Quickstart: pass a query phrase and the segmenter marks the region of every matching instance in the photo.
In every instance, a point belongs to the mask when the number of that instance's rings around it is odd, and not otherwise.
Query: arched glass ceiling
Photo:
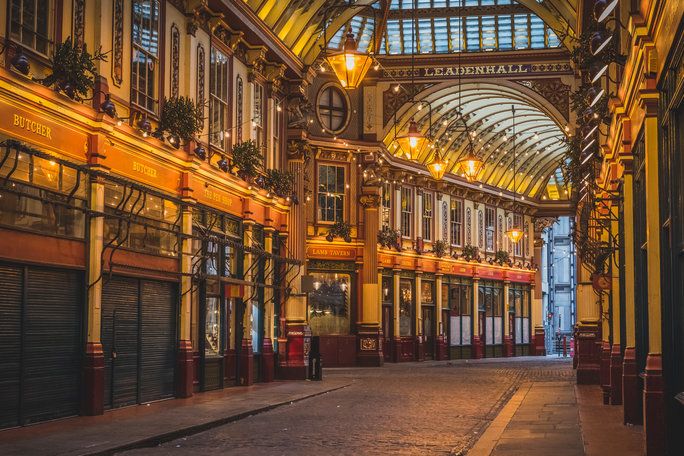
[[[377,53],[387,55],[416,54],[435,54],[459,52],[506,51],[532,49],[557,48],[562,44],[554,31],[544,23],[542,19],[523,6],[512,0],[462,0],[464,7],[458,8],[458,0],[418,0],[416,12],[411,9],[414,0],[392,0],[385,27],[381,28],[382,38]],[[348,25],[356,35],[360,50],[366,52],[374,41],[375,23],[376,19],[372,15],[364,14],[355,17],[335,33],[329,41],[329,48],[339,49],[343,42],[343,37]]]
[[[420,93],[415,99],[428,101],[433,106],[430,120],[430,108],[406,105],[397,115],[397,134],[404,132],[411,118],[416,120],[424,134],[431,133],[435,143],[449,161],[448,173],[454,173],[455,164],[464,154],[468,142],[463,124],[459,119],[458,112],[462,113],[470,131],[477,134],[472,140],[476,152],[485,162],[485,167],[478,177],[479,182],[513,192],[514,143],[515,147],[515,184],[518,194],[536,198],[567,199],[567,184],[559,169],[566,149],[562,127],[558,125],[540,103],[522,94],[519,90],[490,83],[471,82],[463,84],[460,96],[456,87],[447,86],[424,95]],[[384,142],[391,153],[394,149],[395,128],[390,124],[386,130]],[[419,162],[426,163],[432,158],[432,148],[417,158]],[[512,105],[516,110],[516,133],[514,142],[513,131]]]

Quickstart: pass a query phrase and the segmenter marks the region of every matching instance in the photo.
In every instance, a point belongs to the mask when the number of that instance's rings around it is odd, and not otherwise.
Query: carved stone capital
[[[290,140],[288,143],[287,152],[287,156],[289,160],[304,160],[311,152],[311,147],[307,141],[298,139],[296,140]]]
[[[378,208],[380,205],[380,196],[377,194],[364,194],[359,197],[359,203],[365,208]]]

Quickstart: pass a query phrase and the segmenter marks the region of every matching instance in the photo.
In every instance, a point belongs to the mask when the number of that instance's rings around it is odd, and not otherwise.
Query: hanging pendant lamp
[[[524,234],[523,228],[517,225],[516,221],[515,212],[513,212],[513,218],[511,226],[507,229],[505,234],[512,243],[516,244],[523,238]],[[515,211],[515,199],[517,191],[516,180],[516,151],[515,113],[515,107],[512,105],[513,121],[513,170],[513,211]]]
[[[358,45],[354,35],[350,26],[346,34],[346,39],[340,51],[326,52],[325,60],[331,68],[337,77],[342,87],[349,90],[358,88],[369,70],[373,64],[373,57],[368,53],[363,53],[358,51]]]
[[[416,160],[423,150],[429,147],[430,141],[421,133],[417,123],[414,119],[411,119],[409,123],[408,130],[406,134],[395,138],[399,153],[395,155],[404,155],[409,160]]]
[[[441,157],[438,149],[436,149],[432,160],[426,166],[432,177],[436,180],[441,180],[446,172],[448,161]]]

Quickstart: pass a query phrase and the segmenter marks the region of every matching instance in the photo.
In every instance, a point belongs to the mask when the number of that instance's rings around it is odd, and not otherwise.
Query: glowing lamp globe
[[[434,156],[431,162],[427,164],[427,168],[430,173],[435,180],[441,180],[445,174],[447,165],[447,161],[443,159],[440,155],[436,150]]]
[[[523,230],[521,228],[517,227],[511,227],[506,231],[506,235],[512,243],[516,244],[523,238],[524,234]]]
[[[482,169],[484,165],[483,161],[478,157],[472,153],[470,153],[465,157],[459,160],[456,165],[457,172],[465,176],[468,182],[473,182],[477,177]]]
[[[341,85],[346,89],[354,89],[360,86],[363,79],[373,63],[372,57],[368,54],[361,53],[357,49],[357,43],[350,29],[346,35],[346,40],[341,51],[328,52],[326,58],[327,62],[339,80]]]
[[[407,134],[396,138],[396,141],[402,154],[409,160],[413,160],[417,159],[421,151],[428,145],[429,141],[426,137],[422,135],[415,120],[410,121]]]

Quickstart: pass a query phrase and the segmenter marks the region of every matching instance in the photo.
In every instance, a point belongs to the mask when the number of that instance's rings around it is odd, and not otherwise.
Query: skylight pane
[[[530,15],[531,47],[536,49],[545,48],[544,24],[542,20],[536,15]]]
[[[434,18],[434,28],[435,50],[436,53],[445,53],[449,51],[449,42],[448,35],[447,18]]]
[[[400,0],[392,0],[390,5],[390,9],[400,9]]]
[[[446,7],[447,7],[447,0],[434,0],[433,3],[433,7],[437,8]]]
[[[451,44],[451,48],[452,52],[462,52],[464,48],[463,37],[463,31],[462,18],[449,18],[449,26],[451,34],[450,36]]]
[[[420,45],[420,53],[433,53],[434,51],[433,39],[432,28],[432,24],[430,19],[418,19],[418,34],[420,39],[419,43]]]
[[[495,5],[495,0],[481,0],[481,6],[491,6]]]
[[[547,37],[548,47],[552,48],[559,47],[561,43],[558,37],[554,31],[550,28],[547,27]]]
[[[477,17],[466,17],[466,31],[467,51],[479,51],[480,47],[479,18]]]
[[[343,35],[345,31],[346,27],[343,26],[340,30],[338,30],[335,34],[329,41],[329,43],[328,48],[333,49],[340,49],[341,47],[341,43]]]
[[[515,49],[526,49],[530,47],[529,39],[528,14],[519,14],[514,16],[514,25]]]
[[[388,20],[386,26],[387,28],[388,46],[387,52],[390,54],[402,54],[401,39],[400,24],[398,20]]]
[[[429,0],[417,0],[417,8],[421,9],[422,8],[430,8],[431,6],[431,1]]]
[[[498,50],[510,50],[513,48],[512,33],[512,20],[510,15],[503,15],[497,17],[498,23]]]
[[[415,37],[413,33],[413,23],[411,19],[405,19],[401,21],[402,26],[403,40],[403,52],[408,54],[415,53],[416,51],[414,43]]]
[[[483,16],[481,19],[482,35],[482,50],[496,50],[496,33],[495,16]]]

